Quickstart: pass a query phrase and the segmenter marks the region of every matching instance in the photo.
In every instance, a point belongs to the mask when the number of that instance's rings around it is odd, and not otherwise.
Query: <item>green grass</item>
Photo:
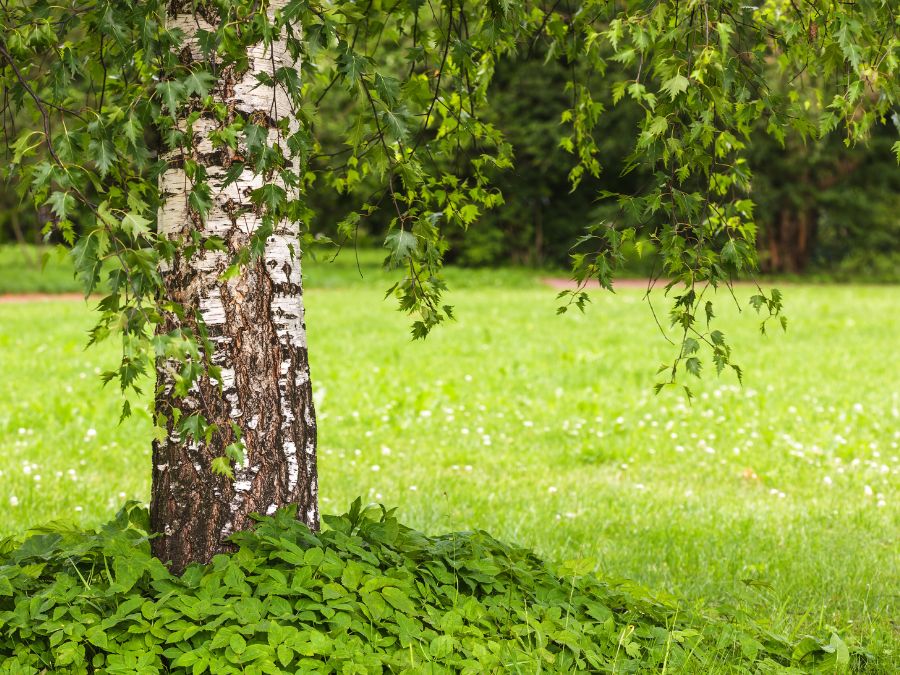
[[[71,265],[64,251],[55,247],[44,247],[9,245],[0,244],[0,293],[57,293],[82,292],[81,286],[74,278]]]
[[[553,561],[589,557],[603,576],[627,577],[696,602],[739,604],[791,635],[839,628],[883,652],[884,664],[897,664],[897,625],[900,450],[900,364],[895,357],[900,326],[900,294],[895,287],[786,287],[790,332],[760,339],[753,316],[740,316],[721,298],[722,325],[747,373],[744,387],[710,376],[692,385],[698,397],[692,406],[675,393],[652,394],[655,367],[670,354],[639,291],[623,290],[616,295],[595,293],[588,313],[556,317],[554,295],[526,272],[451,271],[457,322],[440,328],[425,342],[410,343],[407,321],[382,300],[386,279],[376,272],[357,282],[350,251],[337,268],[308,264],[308,329],[319,417],[321,492],[325,512],[342,512],[355,494],[396,507],[405,523],[429,532],[485,528],[497,537],[531,547]],[[96,373],[115,363],[114,344],[83,351],[91,314],[82,303],[0,304],[0,533],[10,533],[59,517],[91,524],[106,520],[127,498],[148,499],[151,426],[145,409],[118,427],[118,392],[100,387]],[[372,256],[363,256],[364,271],[370,271]]]

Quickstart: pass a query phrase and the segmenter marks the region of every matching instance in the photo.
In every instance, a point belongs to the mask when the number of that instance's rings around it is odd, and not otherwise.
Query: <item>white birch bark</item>
[[[266,181],[246,166],[235,181],[225,186],[225,175],[242,150],[214,148],[209,135],[224,124],[209,115],[192,124],[192,146],[169,154],[170,166],[159,179],[164,202],[158,216],[161,235],[177,241],[188,240],[192,230],[225,240],[227,251],[198,250],[190,259],[181,254],[161,269],[170,297],[186,309],[183,321],[171,314],[162,329],[198,329],[191,317],[200,314],[213,348],[210,360],[221,369],[221,385],[207,376],[181,400],[175,400],[173,364],[162,359],[157,366],[157,410],[167,416],[167,436],[154,445],[152,517],[154,528],[163,535],[155,543],[156,554],[177,568],[227,549],[226,536],[249,525],[250,512],[270,514],[286,504],[298,504],[298,517],[312,528],[318,528],[315,419],[308,365],[297,223],[279,222],[266,240],[264,255],[226,281],[222,277],[236,252],[249,245],[252,236],[262,225],[262,215],[252,204],[249,195]],[[256,44],[248,50],[249,67],[243,74],[221,68],[212,95],[235,117],[268,129],[269,146],[286,146],[275,125],[285,119],[295,129],[290,98],[282,86],[262,86],[257,77],[261,72],[273,78],[281,66],[295,67],[282,39],[270,45]],[[196,41],[197,30],[216,30],[206,18],[194,14],[188,1],[183,10],[170,3],[168,20],[186,34],[182,59],[203,59]],[[192,186],[182,165],[189,158],[205,167],[214,202],[204,221],[188,204]],[[176,406],[182,415],[199,414],[219,430],[211,443],[180,438],[173,422]],[[212,474],[210,464],[235,439],[231,425],[239,427],[246,460],[234,467],[235,481]],[[272,0],[268,7],[270,19],[288,0]],[[179,120],[182,130],[188,127],[185,119]]]

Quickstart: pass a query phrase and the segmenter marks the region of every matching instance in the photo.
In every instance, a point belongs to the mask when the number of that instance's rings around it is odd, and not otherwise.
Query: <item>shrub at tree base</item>
[[[287,510],[260,519],[256,530],[233,535],[236,552],[217,556],[209,566],[192,565],[179,579],[149,553],[147,512],[137,504],[127,505],[112,522],[92,532],[56,524],[31,532],[25,541],[0,541],[0,673],[17,673],[505,673],[644,672],[651,670],[714,672],[773,672],[821,670],[828,672],[867,664],[866,655],[833,636],[828,643],[807,637],[792,643],[733,613],[714,618],[687,613],[633,585],[608,584],[585,572],[585,563],[567,563],[554,571],[529,551],[502,543],[480,531],[429,537],[402,525],[384,508],[361,509],[358,499],[347,515],[324,518],[329,529],[314,535]]]

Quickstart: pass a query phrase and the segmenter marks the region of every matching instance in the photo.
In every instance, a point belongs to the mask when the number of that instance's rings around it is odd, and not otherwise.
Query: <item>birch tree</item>
[[[223,119],[211,113],[192,117],[189,105],[177,112],[175,127],[185,140],[165,155],[166,168],[159,179],[161,206],[158,218],[159,235],[176,244],[172,258],[160,264],[164,294],[179,310],[166,312],[157,332],[204,334],[204,356],[215,369],[213,376],[199,378],[179,397],[179,363],[175,358],[156,361],[156,412],[165,432],[153,445],[152,525],[162,536],[153,543],[158,557],[179,564],[221,552],[230,533],[249,527],[251,512],[271,514],[282,505],[296,504],[301,517],[312,529],[318,526],[315,420],[305,334],[298,222],[259,211],[256,197],[263,190],[296,191],[282,180],[267,186],[265,176],[246,164],[229,175],[239,158],[253,153],[243,142],[233,147],[216,143],[216,133],[238,122],[264,138],[265,145],[278,151],[297,130],[290,94],[275,78],[282,69],[297,70],[299,65],[288,53],[284,37],[247,45],[245,67],[230,65],[210,69],[209,98],[226,112]],[[168,4],[168,26],[184,35],[179,59],[188,67],[204,58],[199,35],[215,33],[219,21],[215,9],[195,11],[192,1]],[[255,237],[261,254],[226,275],[237,252],[250,247]],[[190,204],[192,191],[201,173],[208,188],[208,202],[201,211]],[[183,245],[193,234],[218,244],[187,255]],[[208,472],[223,452],[235,465],[212,479]],[[196,418],[209,432],[190,434],[176,422],[182,418]],[[270,23],[287,0],[272,0],[264,14]]]
[[[671,360],[661,368],[660,389],[700,375],[704,364],[742,376],[725,335],[715,326],[715,292],[756,265],[751,174],[744,156],[754,128],[761,122],[776,141],[841,133],[848,145],[865,139],[874,122],[887,120],[897,103],[900,12],[887,0],[859,0],[854,3],[767,1],[755,7],[738,0],[662,0],[658,2],[514,2],[338,0],[71,1],[7,0],[0,4],[0,79],[8,161],[3,171],[38,208],[50,208],[55,217],[46,230],[65,241],[87,294],[101,293],[91,343],[117,336],[122,346],[120,366],[103,377],[127,391],[151,388],[158,432],[154,443],[152,513],[156,553],[178,569],[229,547],[228,535],[250,525],[250,514],[296,505],[299,519],[318,528],[315,455],[316,432],[304,323],[300,254],[313,244],[310,191],[334,190],[348,199],[364,184],[376,184],[339,225],[339,245],[352,244],[358,224],[380,209],[390,215],[385,265],[397,275],[388,293],[412,319],[412,337],[421,338],[452,315],[440,274],[448,230],[477,226],[479,215],[504,203],[491,179],[514,164],[508,144],[483,117],[496,61],[540,50],[566,67],[563,151],[571,154],[571,183],[604,169],[595,138],[603,132],[604,110],[591,86],[609,86],[614,103],[638,107],[633,153],[621,171],[642,164],[653,180],[632,194],[605,194],[635,226],[623,227],[617,220],[590,222],[571,252],[578,289],[562,297],[560,311],[584,306],[590,278],[611,289],[625,242],[645,235],[657,243],[670,302]],[[331,96],[341,97],[342,144],[333,148],[322,138],[322,111]],[[765,328],[773,320],[784,325],[781,293],[760,290],[750,299]],[[590,85],[577,77],[586,67],[601,75]]]

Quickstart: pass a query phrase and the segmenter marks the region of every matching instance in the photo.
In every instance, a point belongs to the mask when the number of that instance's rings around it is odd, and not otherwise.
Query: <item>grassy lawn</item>
[[[747,373],[744,386],[711,375],[692,385],[698,397],[692,405],[674,392],[653,396],[654,371],[669,353],[638,290],[622,290],[616,295],[596,293],[587,314],[556,317],[554,293],[525,271],[451,271],[456,321],[420,344],[408,341],[407,321],[382,300],[386,277],[371,272],[372,256],[362,256],[366,279],[359,279],[351,251],[336,266],[309,265],[307,319],[320,428],[321,493],[325,511],[342,512],[356,494],[399,508],[401,520],[430,532],[484,528],[499,537],[532,547],[550,559],[591,558],[602,575],[629,578],[693,601],[741,604],[788,634],[844,629],[898,659],[896,619],[900,589],[897,488],[900,481],[900,366],[896,354],[900,332],[900,290],[893,287],[786,287],[790,332],[760,339],[754,317],[741,316],[721,297],[722,325]],[[151,426],[146,407],[119,427],[117,390],[102,388],[96,373],[115,363],[115,344],[83,350],[92,315],[81,302],[0,303],[0,533],[11,533],[54,518],[100,523],[128,498],[148,499]]]

